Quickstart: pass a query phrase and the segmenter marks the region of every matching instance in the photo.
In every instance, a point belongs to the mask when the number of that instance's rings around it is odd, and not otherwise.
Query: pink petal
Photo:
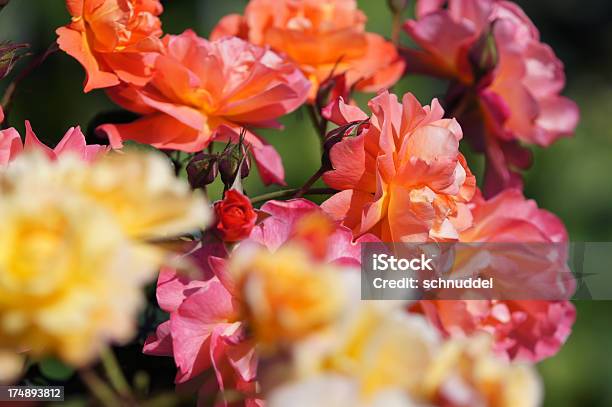
[[[526,58],[526,75],[524,82],[532,94],[537,98],[543,98],[560,93],[565,85],[565,77],[563,64],[556,56],[551,47],[545,44],[536,42],[531,42],[524,57]]]
[[[220,282],[211,279],[207,287],[188,297],[170,318],[173,341],[173,352],[178,369],[177,382],[183,382],[196,376],[211,366],[210,350],[213,331],[218,327],[228,325],[228,321],[235,317],[235,311],[230,293],[226,290]]]
[[[332,102],[324,108],[322,113],[325,118],[340,126],[353,122],[360,121],[368,119],[368,116],[359,107],[345,103],[343,98],[341,97]]]
[[[470,71],[469,62],[465,55],[468,45],[474,41],[475,35],[474,29],[468,25],[454,21],[446,11],[440,11],[431,13],[426,15],[418,21],[409,21],[405,23],[404,27],[412,39],[433,57],[434,57],[440,69],[449,76],[471,76]],[[410,61],[408,61],[408,69],[410,69]]]
[[[369,234],[364,234],[353,242],[353,234],[351,230],[341,225],[334,234],[329,239],[327,243],[327,255],[325,261],[345,266],[359,267],[361,264],[361,243],[367,243],[380,242],[380,240],[373,235]]]
[[[574,306],[568,301],[555,302],[541,301],[513,301],[511,309],[515,312],[525,312],[523,321],[512,321],[515,325],[511,328],[507,326],[502,326],[503,331],[498,332],[508,339],[507,343],[512,345],[505,345],[501,342],[497,347],[497,351],[508,356],[512,359],[523,360],[536,363],[546,358],[553,356],[558,352],[569,336],[576,314]]]
[[[366,159],[364,145],[365,140],[363,135],[346,138],[332,147],[330,151],[330,158],[334,166],[334,170],[326,172],[323,176],[324,182],[332,188],[339,190],[350,189],[355,188],[360,182],[366,173],[365,164]],[[370,178],[369,182],[371,189],[375,188],[375,180]]]
[[[429,185],[433,190],[441,191],[454,183],[455,170],[457,166],[457,156],[459,143],[454,134],[446,128],[430,125],[420,127],[412,133],[411,137],[406,139],[399,152],[400,156],[411,156],[411,160],[405,160],[397,175],[404,185]],[[452,196],[460,191],[451,191]]]
[[[158,280],[156,293],[159,306],[163,310],[170,313],[176,311],[189,295],[198,291],[199,289],[207,287],[208,281],[204,280],[190,279],[188,276],[177,273],[174,269],[166,268],[162,268]]]
[[[295,199],[286,201],[268,201],[261,207],[261,211],[265,212],[271,215],[253,229],[249,239],[265,246],[271,251],[275,251],[290,238],[293,232],[295,223],[306,214],[320,209],[316,204],[304,199]]]
[[[80,155],[85,156],[86,141],[85,137],[81,131],[80,127],[71,127],[65,134],[61,141],[57,145],[54,150],[57,156],[65,151],[71,151]]]
[[[24,150],[28,150],[35,151],[37,150],[45,153],[49,158],[53,159],[57,158],[55,152],[40,141],[36,136],[32,129],[30,122],[26,120],[25,124],[26,128],[26,133],[24,146]]]
[[[446,2],[448,0],[418,0],[416,3],[416,17],[420,19],[426,15],[433,12],[440,10]]]
[[[255,351],[255,345],[251,342],[244,342],[227,348],[227,355],[230,363],[239,375],[242,380],[249,382],[255,380],[257,372],[257,357]]]
[[[224,257],[228,254],[224,245],[219,242],[204,241],[201,247],[190,254],[186,260],[190,262],[197,267],[197,274],[193,275],[195,270],[190,270],[190,273],[184,272],[178,272],[174,269],[169,267],[162,267],[158,279],[156,292],[158,303],[161,309],[169,313],[175,312],[188,296],[196,292],[200,289],[208,286],[208,282],[216,275],[210,263],[210,259]]]
[[[285,181],[285,171],[282,163],[282,159],[274,147],[270,145],[265,145],[259,148],[253,147],[252,152],[253,156],[257,165],[258,170],[264,184],[266,185],[275,184],[283,186],[287,185]]]
[[[108,147],[101,145],[87,145],[86,142],[85,137],[82,132],[80,127],[70,128],[55,148],[54,151],[57,157],[67,151],[75,153],[84,160],[90,162],[96,159],[99,155],[108,151]]]
[[[143,353],[156,356],[172,356],[173,354],[171,330],[171,326],[170,321],[166,321],[158,326],[155,333],[148,336],[143,347]]]
[[[381,238],[383,241],[396,242],[423,242],[429,240],[429,231],[432,226],[436,215],[432,204],[426,201],[413,201],[411,197],[411,189],[405,188],[400,186],[396,186],[391,193],[387,211],[387,215],[391,236]]]
[[[357,190],[343,190],[329,198],[321,204],[321,208],[334,220],[342,222],[346,226],[353,230],[358,235],[361,229],[362,211],[364,207],[374,201],[374,195]]]
[[[6,165],[19,154],[22,152],[23,148],[21,138],[17,130],[13,128],[8,129],[0,131],[0,165]]]
[[[228,260],[224,258],[211,256],[208,260],[210,267],[214,274],[229,292],[234,296],[238,296],[235,285],[233,276],[231,274],[228,265]]]
[[[545,138],[538,140],[538,144],[545,146],[549,145],[556,140],[559,136],[568,135],[573,133],[579,121],[580,116],[579,109],[576,103],[564,97],[554,97],[540,100],[540,113],[536,122],[538,126],[545,130]]]

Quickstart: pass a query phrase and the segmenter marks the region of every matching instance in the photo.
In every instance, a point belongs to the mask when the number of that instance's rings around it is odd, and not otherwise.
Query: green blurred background
[[[582,121],[574,137],[561,140],[549,149],[535,151],[535,164],[526,175],[526,196],[537,200],[540,206],[557,214],[567,225],[572,241],[612,241],[612,75],[612,3],[608,0],[517,0],[541,30],[543,40],[551,45],[566,65],[567,81],[566,95],[577,101],[581,109]],[[612,302],[577,302],[578,319],[568,343],[558,355],[540,365],[546,388],[546,406],[612,406]],[[57,142],[68,127],[79,124],[85,129],[98,113],[116,109],[101,91],[82,94],[83,71],[74,59],[57,52],[19,86],[9,124],[23,131],[25,119],[30,120],[39,137],[51,146]],[[0,15],[0,40],[30,43],[32,54],[39,54],[54,41],[56,28],[67,23],[69,18],[62,0],[13,0]],[[278,149],[284,160],[289,186],[299,186],[317,169],[320,155],[317,138],[303,109],[284,119],[285,131],[270,131],[262,132]],[[222,16],[231,12],[242,12],[246,0],[170,0],[164,2],[166,10],[162,17],[165,32],[176,34],[190,27],[205,37]],[[396,93],[414,92],[424,104],[434,97],[443,95],[444,84],[430,79],[412,77],[403,79],[394,89]],[[358,3],[368,16],[368,29],[389,36],[391,19],[385,0],[362,0]],[[250,177],[246,188],[252,196],[267,191],[254,177]],[[478,172],[482,163],[476,158],[469,163]],[[0,91],[10,82],[10,77],[0,83]],[[89,142],[96,141],[92,132],[88,131]],[[359,102],[366,102],[368,97],[358,97]],[[27,64],[26,60],[17,65],[18,69]],[[171,363],[163,366],[171,370]]]

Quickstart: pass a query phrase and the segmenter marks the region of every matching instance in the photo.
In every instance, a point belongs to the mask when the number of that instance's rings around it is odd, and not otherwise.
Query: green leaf
[[[42,374],[46,377],[52,380],[60,381],[64,381],[69,379],[74,373],[74,369],[64,364],[58,360],[53,358],[48,358],[39,362],[39,368]]]

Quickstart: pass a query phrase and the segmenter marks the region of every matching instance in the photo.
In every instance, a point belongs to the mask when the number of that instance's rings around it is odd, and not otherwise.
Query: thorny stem
[[[310,189],[315,182],[322,176],[325,171],[323,167],[322,167],[317,170],[295,194],[294,198],[300,198],[304,196]]]
[[[327,124],[327,120],[320,115],[315,105],[308,105],[307,108],[312,122],[318,134],[320,141],[322,151],[326,142]],[[294,198],[300,198],[307,194],[311,189],[312,185],[322,176],[325,171],[322,165],[306,182],[303,186],[296,191]]]
[[[262,202],[274,199],[293,197],[302,189],[295,188],[293,189],[289,189],[281,190],[257,196],[251,199],[252,204],[256,204]],[[312,188],[303,192],[302,196],[307,195],[331,195],[337,192],[336,190],[329,188]]]
[[[308,112],[314,127],[320,140],[322,147],[325,142],[327,122],[324,118],[319,118],[319,114],[316,109],[314,105],[309,104],[307,107]]]

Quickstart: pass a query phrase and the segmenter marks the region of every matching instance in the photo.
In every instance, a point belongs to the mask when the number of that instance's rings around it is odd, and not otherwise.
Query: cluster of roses
[[[540,42],[537,29],[515,3],[495,0],[418,0],[415,19],[406,22],[403,29],[420,48],[403,48],[365,29],[366,18],[353,0],[250,0],[244,14],[223,17],[208,41],[189,30],[180,35],[163,35],[159,18],[163,8],[158,0],[67,0],[72,23],[57,30],[59,47],[79,61],[86,70],[85,92],[103,88],[114,102],[142,117],[131,123],[101,125],[99,131],[108,136],[112,149],[120,149],[127,139],[161,149],[195,153],[189,176],[210,184],[218,174],[204,152],[215,140],[239,147],[223,199],[214,203],[215,222],[182,246],[179,267],[162,267],[157,286],[158,305],[170,316],[145,343],[145,354],[173,356],[178,370],[176,380],[179,389],[197,390],[202,403],[284,406],[375,406],[446,405],[533,406],[541,401],[540,386],[531,364],[555,354],[569,336],[576,312],[569,301],[533,301],[456,300],[378,303],[359,301],[360,244],[364,242],[506,242],[567,243],[567,233],[561,221],[523,196],[519,171],[531,165],[524,143],[546,146],[575,129],[579,113],[574,103],[559,95],[565,81],[562,65],[549,47]],[[334,192],[320,207],[302,197],[310,183],[288,201],[269,201],[257,210],[241,189],[242,168],[252,155],[264,183],[284,184],[284,170],[279,153],[252,129],[279,127],[278,118],[307,104],[323,140],[324,154],[319,176]],[[0,135],[0,163],[17,172],[21,149],[43,150],[53,159],[68,150],[97,165],[100,147],[86,146],[81,131],[72,129],[54,151],[42,145],[28,128],[24,147],[13,128]],[[189,222],[178,222],[176,211],[164,211],[159,208],[176,207],[171,195],[162,197],[164,180],[150,178],[144,186],[156,192],[156,200],[129,194],[142,205],[117,204],[123,218],[149,205],[150,224],[177,222],[172,235],[203,223],[204,213]],[[400,99],[386,89],[411,72],[450,79],[443,107],[436,99],[424,107],[410,92]],[[482,193],[459,147],[464,133],[475,149],[485,154],[487,166]],[[33,340],[43,330],[33,321],[27,336],[18,336],[22,349],[0,341],[0,349],[58,351]],[[353,91],[378,91],[365,113],[350,100]],[[1,277],[12,265],[0,255],[0,293],[14,288]],[[87,338],[122,339],[89,329]],[[114,188],[105,194],[80,186],[97,198],[114,195]],[[574,287],[565,281],[563,289],[569,298]],[[7,331],[6,318],[0,318],[0,331]],[[398,16],[403,2],[391,2]],[[0,299],[0,316],[8,315]],[[37,320],[52,313],[46,309]]]

